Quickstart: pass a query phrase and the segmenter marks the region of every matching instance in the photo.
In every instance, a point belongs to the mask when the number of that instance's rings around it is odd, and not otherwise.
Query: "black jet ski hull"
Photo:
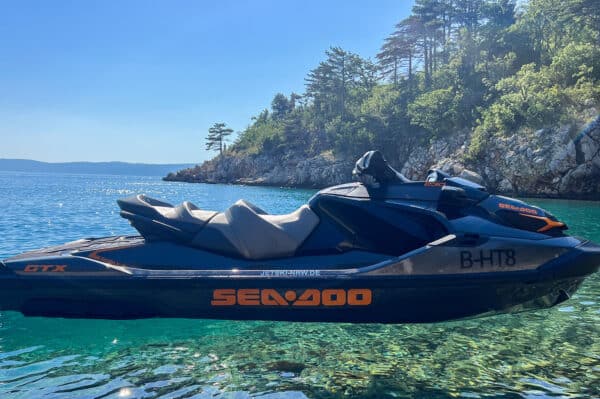
[[[600,248],[588,242],[569,249],[551,247],[545,262],[530,269],[512,270],[507,266],[492,271],[485,268],[494,264],[477,263],[481,259],[467,258],[463,247],[430,246],[407,256],[357,268],[332,270],[268,269],[190,270],[175,272],[168,270],[151,270],[108,264],[82,256],[23,257],[7,261],[0,276],[0,303],[3,310],[16,310],[28,316],[42,316],[82,318],[129,319],[156,317],[206,318],[217,319],[387,323],[410,323],[433,322],[551,307],[569,298],[578,288],[586,276],[597,270],[600,263]],[[405,274],[405,265],[421,261],[421,269],[427,269],[428,255],[437,259],[436,250],[451,254],[455,249],[463,254],[448,259],[463,259],[455,265],[448,265],[456,272],[437,274]],[[517,264],[510,267],[519,268],[519,259],[527,260],[529,255],[516,250]],[[549,248],[540,247],[530,251],[540,255]],[[498,259],[502,260],[502,253],[488,252]]]
[[[573,279],[530,284],[510,282],[487,284],[480,281],[469,284],[439,284],[412,282],[403,288],[398,282],[377,283],[367,280],[349,282],[313,281],[300,280],[283,284],[248,281],[239,284],[224,280],[211,281],[179,280],[112,281],[108,280],[41,281],[22,287],[37,293],[28,298],[18,291],[3,288],[3,296],[12,295],[10,302],[3,299],[5,309],[19,311],[27,316],[78,318],[127,319],[162,317],[222,319],[378,323],[412,323],[433,322],[551,307],[567,299],[577,290],[583,279]],[[297,299],[312,291],[305,305],[298,305],[298,301],[288,301],[291,291]],[[370,292],[372,302],[361,302],[363,297],[349,299],[357,292]],[[223,301],[223,306],[212,305],[215,295]]]

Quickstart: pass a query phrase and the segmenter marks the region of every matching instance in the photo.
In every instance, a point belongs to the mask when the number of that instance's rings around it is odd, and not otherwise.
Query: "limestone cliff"
[[[466,155],[472,134],[467,131],[431,140],[429,144],[414,150],[404,162],[392,159],[388,160],[410,179],[423,179],[428,170],[433,167],[458,175],[465,169],[477,172],[490,191],[500,193],[523,196],[544,196],[548,197],[600,199],[600,116],[594,109],[588,113],[587,121],[533,131],[523,130],[489,139],[485,144],[481,156],[471,161]],[[283,155],[275,156],[268,154],[221,156],[193,168],[183,170],[164,178],[173,181],[265,185],[300,187],[322,187],[350,181],[353,163],[361,154],[357,154],[350,159],[338,158],[329,151],[307,159],[286,151]]]

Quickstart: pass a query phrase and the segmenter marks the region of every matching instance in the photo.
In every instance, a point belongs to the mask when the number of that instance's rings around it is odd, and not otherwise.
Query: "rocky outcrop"
[[[464,175],[472,180],[481,177],[483,183],[490,191],[512,195],[600,199],[600,114],[589,123],[573,124],[534,131],[522,130],[513,134],[492,137],[483,145],[484,149],[478,159],[473,160],[466,156],[471,137],[470,131],[464,131],[450,136],[433,139],[428,146],[423,146],[414,151],[400,166],[396,160],[389,160],[410,179],[423,179],[430,168],[437,168],[455,175]],[[274,156],[264,154],[237,156],[221,156],[194,168],[168,175],[165,179],[178,181],[308,187],[321,187],[351,181],[351,172],[355,159],[338,159],[329,151],[313,157],[306,158],[290,153]]]
[[[351,172],[354,161],[335,158],[331,152],[326,152],[319,155],[307,158],[290,153],[278,156],[272,156],[263,154],[240,156],[220,156],[193,168],[180,171],[175,174],[169,174],[164,180],[175,181],[237,184],[317,188],[351,181]]]
[[[490,191],[507,194],[525,196],[537,196],[563,198],[579,198],[600,199],[600,115],[585,125],[565,125],[551,129],[542,129],[535,131],[523,131],[507,136],[492,137],[485,145],[481,156],[477,160],[465,161],[468,136],[434,140],[427,150],[413,153],[402,170],[413,178],[424,178],[422,166],[428,164],[456,175],[462,173],[466,168],[476,171],[482,178],[484,183]]]

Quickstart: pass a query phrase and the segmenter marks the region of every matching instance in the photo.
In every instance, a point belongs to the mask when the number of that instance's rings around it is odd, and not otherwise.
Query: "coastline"
[[[198,184],[242,186],[265,187],[287,189],[310,190],[318,190],[330,187],[329,185],[316,186],[300,185],[288,185],[274,184],[262,182],[246,181],[221,182],[201,181],[170,180],[163,176],[163,181],[170,182],[177,182],[191,184]],[[600,195],[595,193],[593,194],[584,194],[574,193],[563,195],[558,195],[534,193],[522,192],[523,193],[511,192],[488,191],[491,193],[489,194],[504,195],[510,195],[522,199],[526,199],[530,198],[535,199],[561,200],[568,201],[579,201],[600,202]],[[350,180],[345,183],[354,182]]]
[[[600,114],[593,108],[583,121],[537,130],[523,130],[507,135],[491,137],[485,144],[481,157],[470,160],[465,151],[472,138],[472,131],[463,131],[449,136],[436,138],[409,151],[406,159],[388,159],[390,163],[411,180],[423,180],[429,169],[436,168],[458,176],[466,170],[480,174],[484,186],[492,193],[522,197],[600,201]],[[328,151],[308,156],[290,151],[282,154],[264,152],[259,154],[229,153],[214,158],[199,165],[170,174],[162,180],[195,183],[217,183],[258,186],[317,189],[352,181],[351,171],[357,158],[362,154],[340,156]]]

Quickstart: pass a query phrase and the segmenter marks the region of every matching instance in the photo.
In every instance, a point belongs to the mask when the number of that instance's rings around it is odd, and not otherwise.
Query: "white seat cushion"
[[[259,214],[255,211],[256,207],[240,199],[223,213],[217,215],[210,220],[206,227],[218,230],[239,253],[242,257],[250,259],[260,259],[293,256],[295,252],[317,225],[319,221],[318,217],[306,204],[291,214],[275,215]]]

